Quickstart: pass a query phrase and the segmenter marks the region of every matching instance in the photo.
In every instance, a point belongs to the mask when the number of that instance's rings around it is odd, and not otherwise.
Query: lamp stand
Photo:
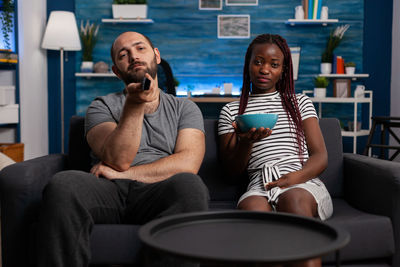
[[[64,109],[64,63],[64,50],[62,47],[60,50],[60,90],[61,118],[61,153],[64,154]]]

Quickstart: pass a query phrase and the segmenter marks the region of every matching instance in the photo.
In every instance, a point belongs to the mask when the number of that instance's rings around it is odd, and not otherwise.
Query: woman
[[[284,38],[278,35],[263,34],[256,37],[247,49],[244,68],[242,93],[239,101],[226,104],[221,112],[218,125],[218,133],[220,137],[220,150],[223,163],[231,175],[238,175],[247,170],[250,182],[246,193],[241,196],[238,203],[238,208],[243,210],[287,212],[310,217],[316,217],[324,220],[332,216],[332,201],[327,189],[317,176],[327,167],[327,153],[314,106],[307,96],[295,93],[293,79],[293,71],[290,50]],[[276,113],[280,116],[273,130],[266,128],[253,129],[242,133],[234,121],[237,115],[247,113]],[[299,265],[316,266],[322,265],[319,258]]]

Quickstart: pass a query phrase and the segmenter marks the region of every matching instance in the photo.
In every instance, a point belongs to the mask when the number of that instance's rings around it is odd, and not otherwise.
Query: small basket
[[[17,162],[20,162],[24,160],[24,144],[22,143],[0,143],[0,151],[12,159]]]

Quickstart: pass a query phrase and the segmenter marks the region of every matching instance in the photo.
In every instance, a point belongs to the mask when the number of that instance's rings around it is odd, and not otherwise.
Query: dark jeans
[[[89,266],[90,252],[89,237],[93,224],[117,224],[121,223],[132,224],[143,224],[155,218],[179,213],[208,210],[208,190],[199,176],[188,173],[180,173],[158,183],[148,184],[135,181],[119,179],[115,180],[108,180],[104,178],[97,178],[93,175],[85,172],[71,170],[57,173],[45,188],[43,194],[43,200],[39,219],[37,237],[37,266],[68,267],[74,267]]]

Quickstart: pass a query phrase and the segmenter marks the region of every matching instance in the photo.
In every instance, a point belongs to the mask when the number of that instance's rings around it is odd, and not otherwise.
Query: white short
[[[275,191],[273,194],[273,199],[270,199],[271,192],[268,192],[261,187],[257,186],[257,187],[254,186],[248,189],[248,191],[241,196],[238,202],[238,204],[247,197],[252,196],[262,196],[266,197],[268,201],[271,205],[273,209],[276,209],[277,204],[279,200],[279,196],[283,193],[291,189],[296,188],[302,188],[306,190],[312,194],[315,199],[318,206],[318,215],[321,220],[325,220],[332,216],[333,211],[333,207],[332,200],[328,191],[325,186],[319,178],[315,178],[310,180],[305,183],[297,184],[285,189],[276,188],[270,189]]]

